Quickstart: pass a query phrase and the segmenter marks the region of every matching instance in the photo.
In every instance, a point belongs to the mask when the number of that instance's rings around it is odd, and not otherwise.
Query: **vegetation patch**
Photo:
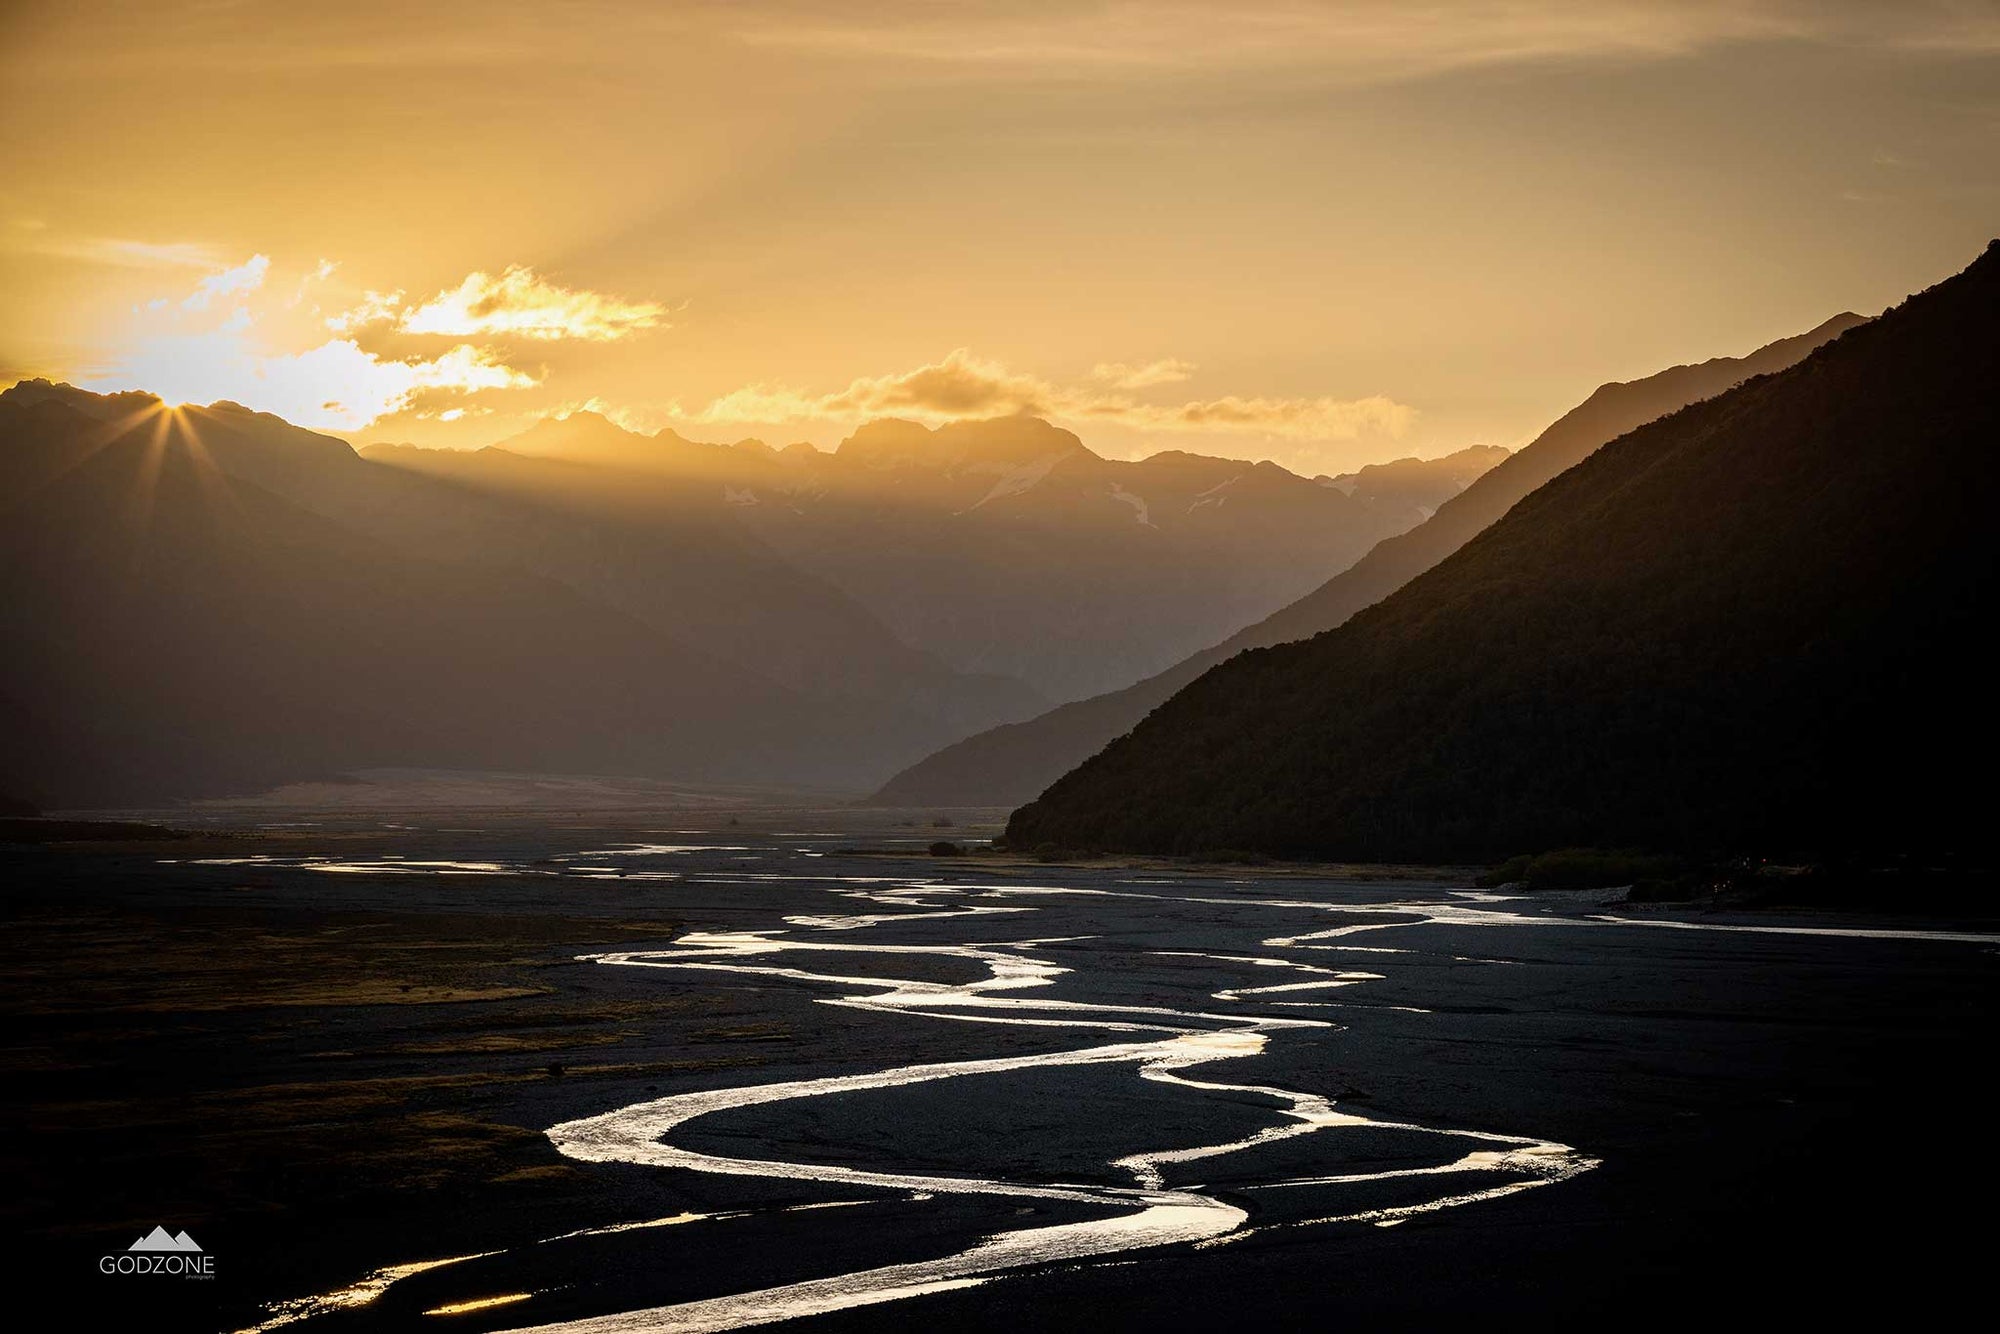
[[[1690,869],[1679,860],[1638,851],[1583,848],[1565,848],[1539,854],[1516,856],[1478,877],[1475,883],[1483,887],[1522,885],[1536,892],[1585,890],[1617,887],[1662,886],[1675,882]]]

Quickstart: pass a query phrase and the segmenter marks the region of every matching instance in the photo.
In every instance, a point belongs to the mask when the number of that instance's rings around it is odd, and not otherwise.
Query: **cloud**
[[[22,224],[16,223],[17,238],[11,247],[35,255],[124,268],[180,268],[214,270],[220,263],[214,251],[205,245],[191,242],[164,243],[117,237],[92,237],[66,238],[51,235],[45,223]]]
[[[877,415],[904,411],[956,417],[1051,410],[1054,393],[1046,383],[1031,376],[1014,373],[1000,363],[978,359],[964,349],[954,350],[941,361],[899,374],[853,380],[845,390],[822,401],[820,413]]]
[[[247,337],[247,327],[236,326],[200,333],[149,338],[123,356],[109,373],[85,380],[85,387],[102,389],[143,388],[173,402],[206,403],[225,399],[279,415],[296,424],[317,429],[356,429],[413,405],[426,390],[465,395],[483,390],[529,387],[537,378],[501,363],[488,351],[460,344],[436,359],[386,360],[348,340],[332,340],[304,351],[272,355],[258,350]]]
[[[1169,359],[1134,367],[1124,363],[1100,363],[1083,384],[1059,385],[958,348],[937,362],[897,374],[857,378],[841,391],[817,396],[780,385],[755,384],[713,400],[697,417],[704,422],[771,423],[810,420],[841,422],[888,414],[938,420],[1029,413],[1079,421],[1109,422],[1145,431],[1261,434],[1297,441],[1358,439],[1365,434],[1399,438],[1415,423],[1417,409],[1379,395],[1350,400],[1324,396],[1307,397],[1231,396],[1173,404],[1144,402],[1123,391],[1179,382],[1193,374],[1192,363]]]
[[[1168,383],[1177,383],[1189,379],[1196,368],[1195,364],[1177,359],[1165,359],[1138,366],[1121,363],[1098,363],[1090,373],[1090,378],[1123,389],[1140,389]]]
[[[309,290],[315,285],[326,281],[340,268],[337,262],[322,258],[314,268],[301,275],[291,298],[286,303],[288,307],[295,307],[303,303]]]
[[[388,293],[367,290],[361,303],[346,311],[327,318],[325,322],[330,330],[340,333],[350,333],[376,323],[397,323],[402,313],[404,293],[399,289]]]
[[[246,263],[209,274],[180,302],[154,301],[136,315],[130,338],[104,371],[79,377],[85,388],[144,389],[175,403],[206,403],[226,399],[319,429],[358,429],[382,417],[437,399],[537,385],[538,377],[508,365],[490,350],[462,343],[434,357],[394,359],[366,350],[349,337],[289,350],[268,347],[266,321],[277,305],[262,292],[272,265],[268,257],[259,254]],[[332,272],[324,261],[309,276]]]
[[[1057,391],[1036,377],[1014,373],[1000,363],[979,359],[965,349],[954,350],[940,361],[902,373],[856,379],[837,393],[814,396],[781,385],[753,384],[716,400],[699,416],[706,421],[767,422],[816,419],[829,420],[900,414],[942,418],[983,417],[1019,412],[1052,413]]]
[[[1663,60],[1727,44],[1765,41],[1813,42],[1926,53],[1984,54],[2000,46],[2000,19],[1987,6],[1958,0],[1849,0],[1514,0],[1500,5],[1487,0],[1341,0],[1247,0],[1225,6],[1202,0],[1003,6],[940,6],[925,0],[857,6],[806,1],[737,8],[736,36],[747,44],[996,76],[1153,77],[1260,69],[1294,70],[1337,83],[1384,83],[1479,67],[1567,61]]]
[[[655,302],[633,302],[587,290],[568,289],[542,279],[530,267],[515,265],[496,276],[481,272],[470,273],[456,289],[442,292],[421,306],[387,315],[386,302],[396,300],[369,293],[378,306],[362,308],[367,318],[392,318],[403,333],[461,336],[503,335],[545,340],[564,339],[611,341],[660,326],[665,309]]]
[[[605,418],[624,430],[638,434],[651,435],[678,422],[684,424],[688,417],[678,400],[649,403],[613,403],[597,396],[581,400],[567,400],[546,411],[544,415],[563,420],[578,412],[588,412]]]
[[[200,282],[195,291],[182,301],[182,309],[190,311],[206,310],[214,299],[238,293],[252,291],[262,286],[270,265],[269,257],[258,253],[242,265],[209,275]]]
[[[138,23],[100,23],[93,39],[36,51],[39,66],[97,79],[171,65],[176,71],[229,72],[248,67],[305,75],[475,71],[519,85],[552,65],[600,78],[631,70],[656,73],[677,50],[710,60],[717,38],[766,50],[941,67],[956,76],[1004,69],[1028,75],[1233,71],[1248,68],[1298,68],[1338,80],[1384,82],[1466,67],[1567,59],[1666,58],[1749,40],[1812,42],[1948,55],[1994,51],[2000,43],[2000,18],[1986,0],[1235,0],[1227,5],[1210,0],[870,0],[735,0],[659,5],[570,6],[563,23],[550,23],[535,5],[451,4],[416,6],[376,1],[335,7],[285,6],[282,21],[236,22],[231,4],[204,5],[171,32]]]
[[[1151,430],[1248,431],[1296,440],[1354,440],[1365,434],[1401,438],[1415,422],[1417,409],[1380,395],[1351,400],[1328,397],[1292,398],[1230,396],[1204,401],[1192,401],[1180,405],[1112,404],[1084,408],[1083,416],[1115,420],[1125,425]]]

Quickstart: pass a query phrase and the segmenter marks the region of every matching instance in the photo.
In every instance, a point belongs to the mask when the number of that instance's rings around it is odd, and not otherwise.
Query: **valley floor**
[[[1996,1186],[1981,1092],[2000,979],[2000,923],[1636,909],[1586,895],[1509,898],[1437,869],[1003,865],[911,856],[931,841],[991,835],[895,813],[702,809],[663,813],[209,811],[193,840],[0,847],[7,928],[5,1094],[8,1226],[44,1297],[80,1314],[166,1329],[726,1329],[797,1314],[816,1328],[1100,1329],[1432,1327],[1451,1319],[1640,1325],[1755,1317],[1938,1320],[1980,1285],[1986,1233],[1961,1221]],[[189,1233],[214,1260],[214,1280],[117,1277],[97,1267],[157,1225]]]

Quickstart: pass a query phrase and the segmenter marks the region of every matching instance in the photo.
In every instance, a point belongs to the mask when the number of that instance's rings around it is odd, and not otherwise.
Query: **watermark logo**
[[[163,1226],[156,1225],[151,1232],[139,1238],[123,1253],[102,1256],[99,1261],[100,1271],[106,1274],[211,1278],[215,1276],[214,1257],[206,1253],[185,1230],[170,1235]]]

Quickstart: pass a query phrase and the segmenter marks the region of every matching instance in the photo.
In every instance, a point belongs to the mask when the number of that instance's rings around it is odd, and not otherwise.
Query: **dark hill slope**
[[[465,451],[376,446],[368,450],[361,480],[337,498],[321,493],[316,507],[362,531],[431,555],[490,564],[517,563],[703,650],[839,709],[866,714],[881,734],[880,755],[911,754],[930,739],[1030,714],[1047,702],[1019,682],[954,673],[938,657],[902,643],[880,619],[830,583],[788,562],[734,524],[722,506],[698,502],[680,480],[610,466],[515,454],[498,448]],[[728,454],[726,447],[689,446]]]
[[[395,623],[441,570],[481,586],[491,614],[512,638],[492,672],[517,671],[524,720],[579,691],[595,698],[615,679],[647,680],[648,708],[664,708],[682,684],[742,682],[749,689],[696,690],[684,697],[691,716],[662,715],[661,746],[650,746],[610,711],[595,718],[600,736],[557,728],[562,744],[523,746],[519,754],[693,780],[731,772],[748,781],[864,788],[950,738],[1044,704],[1018,683],[972,679],[899,642],[883,623],[830,584],[776,556],[714,509],[679,505],[666,480],[490,451],[448,457],[516,464],[475,473],[387,466],[360,458],[346,443],[228,403],[165,412],[150,394],[99,395],[46,381],[25,381],[0,399],[0,697],[0,731],[11,744],[0,771],[32,775],[20,755],[44,756],[34,792],[77,803],[94,791],[80,747],[60,738],[83,714],[58,715],[37,701],[26,658],[69,642],[76,658],[46,666],[58,684],[131,666],[111,629],[67,642],[50,628],[125,594],[94,584],[62,585],[60,578],[110,573],[75,561],[89,542],[126,541],[137,563],[121,584],[180,578],[189,567],[181,542],[241,556],[247,567],[217,576],[217,589],[272,588],[284,570],[301,580],[290,611],[225,625],[217,598],[204,603],[215,618],[187,621],[185,652],[242,660],[232,643],[322,635],[304,608],[324,594],[357,619],[370,609],[318,582],[341,574],[351,546],[380,568],[407,561],[413,583],[383,577],[380,622]],[[431,711],[412,710],[415,728],[333,729],[321,747],[309,711],[271,713],[256,775],[299,761],[290,778],[324,773],[323,753],[360,766],[369,754],[409,754],[408,736],[440,737],[427,751],[436,765],[483,765],[511,739],[508,710],[487,708],[493,696],[457,682],[425,696]],[[259,534],[228,526],[240,507],[205,503],[242,489],[250,515],[281,506],[297,513],[299,531],[326,535],[326,564],[270,565]],[[449,605],[353,641],[387,643],[451,624],[463,607]],[[120,772],[178,774],[171,755],[144,756],[135,743],[99,757]],[[105,706],[134,716],[171,699],[143,680]],[[600,627],[575,639],[611,656],[594,663],[562,650],[582,619]],[[180,747],[170,715],[148,735],[169,751]],[[130,496],[146,497],[144,526],[119,518]],[[193,794],[154,783],[148,800]],[[397,676],[401,657],[366,677]],[[78,511],[71,521],[49,519],[60,504]],[[152,487],[150,472],[164,467],[167,485]],[[160,620],[146,633],[165,637],[172,623]],[[446,732],[465,742],[455,762]]]
[[[1020,723],[997,726],[947,747],[897,775],[870,800],[881,805],[1013,805],[1028,801],[1214,666],[1247,649],[1299,640],[1335,627],[1437,564],[1508,511],[1515,503],[1610,440],[1672,411],[1729,389],[1743,380],[1789,367],[1827,341],[1863,322],[1859,315],[1843,314],[1804,334],[1775,342],[1742,358],[1717,358],[1699,364],[1673,367],[1641,380],[1603,385],[1528,445],[1481,476],[1418,527],[1377,543],[1360,561],[1299,600],[1217,645],[1124,689],[1074,702]]]
[[[0,787],[66,806],[127,804],[241,791],[361,766],[398,765],[650,774],[740,780],[793,772],[801,753],[838,752],[855,738],[819,735],[820,712],[781,687],[694,651],[559,584],[517,571],[423,559],[378,543],[218,468],[203,446],[174,424],[105,430],[59,403],[0,408],[39,414],[31,448],[8,451],[0,479],[43,478],[30,499],[0,507],[0,722],[7,723]]]
[[[1174,851],[1237,847],[1289,854],[1408,858],[1477,857],[1574,843],[1786,850],[1950,848],[1982,834],[1986,782],[1968,783],[1963,757],[1984,764],[1993,734],[1990,671],[1972,648],[1988,624],[1994,571],[1992,461],[1999,434],[2000,242],[1968,270],[1823,348],[1801,363],[1625,435],[1536,492],[1445,562],[1339,628],[1307,641],[1248,653],[1211,672],[1012,818],[1010,842]]]

